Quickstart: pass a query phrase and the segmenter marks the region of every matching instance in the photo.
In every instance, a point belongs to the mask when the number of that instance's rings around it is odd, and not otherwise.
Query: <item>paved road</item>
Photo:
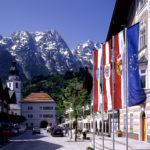
[[[48,133],[44,130],[43,129],[41,134],[32,135],[32,134],[31,130],[27,130],[25,133],[17,137],[11,139],[10,143],[0,148],[0,150],[86,150],[86,149],[90,144],[92,142],[86,141],[74,142],[73,140],[71,141],[69,137],[53,137]]]
[[[70,137],[53,137],[48,133],[44,130],[43,129],[41,134],[33,135],[32,134],[31,130],[27,130],[25,133],[19,136],[12,138],[10,142],[6,145],[2,147],[0,147],[0,150],[86,150],[86,149],[88,146],[93,147],[92,140],[93,137],[91,133],[87,136],[90,137],[91,140],[84,140],[83,142],[82,138],[76,142],[74,142],[74,139],[70,140]],[[133,139],[129,139],[129,145],[128,150],[150,150],[150,143],[139,141]],[[115,150],[125,150],[126,148],[126,139],[122,137],[120,138],[115,137]],[[113,146],[112,139],[108,137],[105,137],[104,148],[104,150],[112,150],[113,148],[112,149]],[[96,149],[94,150],[102,150],[102,138],[101,136],[97,136],[95,137],[96,141],[95,143]]]

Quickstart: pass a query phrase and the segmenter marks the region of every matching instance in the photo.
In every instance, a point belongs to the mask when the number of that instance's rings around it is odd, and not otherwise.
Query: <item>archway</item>
[[[143,112],[142,115],[142,141],[145,141],[146,139],[146,121],[145,112]]]
[[[41,120],[40,127],[41,128],[46,128],[48,124],[48,122],[44,120],[42,122]]]
[[[102,130],[102,121],[100,121],[99,123],[100,129],[100,133]]]
[[[95,121],[95,131],[98,132],[97,121]]]

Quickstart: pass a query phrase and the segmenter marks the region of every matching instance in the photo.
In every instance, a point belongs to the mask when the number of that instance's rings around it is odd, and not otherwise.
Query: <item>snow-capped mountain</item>
[[[18,31],[7,37],[4,37],[0,36],[0,46],[1,46],[9,53],[13,60],[14,59],[15,59],[20,69],[27,79],[28,79],[34,76],[41,75],[45,75],[57,73],[63,73],[66,71],[71,70],[75,70],[80,67],[82,66],[86,66],[90,67],[92,63],[92,49],[94,49],[98,46],[99,48],[99,44],[88,41],[82,45],[78,45],[75,49],[71,51],[68,47],[66,43],[58,33],[54,30],[48,30],[50,31],[42,32],[35,32],[33,33],[25,31]],[[0,62],[1,64],[1,59]]]
[[[86,66],[90,68],[92,68],[93,60],[93,50],[101,48],[100,47],[100,43],[96,42],[96,43],[91,42],[93,41],[88,40],[88,41],[82,44],[80,44],[76,47],[78,48],[73,49],[72,52],[78,61],[79,60],[81,62],[82,66]]]

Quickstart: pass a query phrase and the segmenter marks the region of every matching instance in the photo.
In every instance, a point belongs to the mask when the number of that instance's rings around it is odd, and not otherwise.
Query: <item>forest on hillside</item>
[[[84,68],[79,68],[76,72],[72,71],[68,71],[64,74],[57,74],[46,76],[39,76],[35,77],[30,80],[27,81],[22,84],[22,98],[24,98],[28,95],[33,92],[38,92],[42,91],[47,93],[56,101],[57,105],[57,110],[58,120],[60,121],[62,116],[64,113],[65,109],[63,103],[63,99],[64,89],[71,83],[72,83],[75,78],[76,78],[79,83],[83,84],[83,88],[87,89],[88,90],[88,94],[90,94],[91,88],[91,77],[88,71],[88,68],[86,67]]]

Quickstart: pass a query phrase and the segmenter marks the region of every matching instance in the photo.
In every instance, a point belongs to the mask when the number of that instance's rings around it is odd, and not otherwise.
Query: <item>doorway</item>
[[[40,124],[40,128],[46,128],[48,126],[48,122],[46,121],[42,121]]]
[[[142,141],[145,141],[146,139],[146,121],[145,112],[143,112],[142,115]]]

